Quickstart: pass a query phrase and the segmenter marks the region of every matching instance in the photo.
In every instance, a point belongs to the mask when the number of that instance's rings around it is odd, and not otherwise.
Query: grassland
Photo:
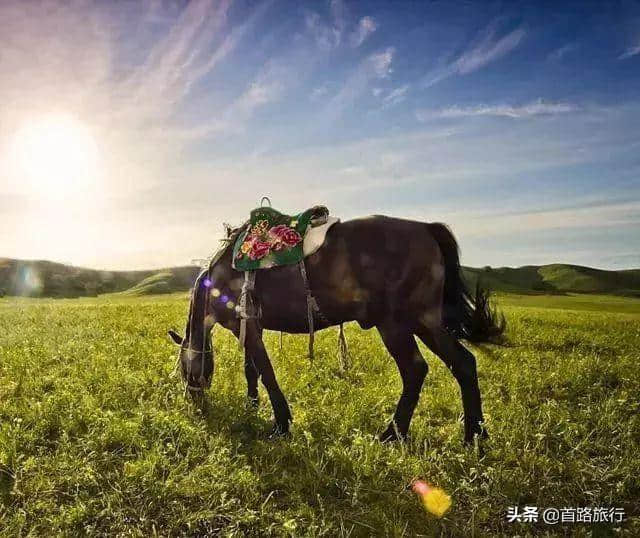
[[[344,374],[338,369],[334,331],[324,331],[317,336],[315,367],[305,359],[306,338],[286,335],[280,351],[276,333],[265,336],[282,388],[290,401],[295,421],[291,440],[271,442],[264,438],[271,417],[265,393],[258,413],[245,408],[242,359],[233,339],[223,330],[215,329],[216,372],[207,407],[202,412],[183,398],[180,382],[171,375],[175,354],[165,335],[167,327],[182,328],[187,304],[183,294],[138,298],[119,297],[65,300],[0,299],[0,536],[101,535],[144,536],[158,535],[395,536],[482,536],[504,534],[640,535],[639,484],[640,453],[640,300],[602,297],[500,296],[509,324],[509,346],[475,348],[491,441],[485,457],[461,446],[460,401],[456,384],[439,360],[424,351],[431,368],[412,426],[412,440],[405,445],[383,446],[373,438],[391,415],[400,391],[400,379],[376,332],[347,327],[353,366]],[[527,504],[542,507],[616,506],[625,508],[628,520],[620,526],[571,524],[555,526],[506,523],[507,507]],[[419,476],[444,487],[455,501],[450,512],[440,521],[425,513],[406,485]]]

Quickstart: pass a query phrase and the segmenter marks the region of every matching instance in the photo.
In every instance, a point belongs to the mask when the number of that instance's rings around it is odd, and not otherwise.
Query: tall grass
[[[307,363],[305,337],[285,335],[282,351],[276,333],[265,337],[281,385],[290,402],[295,420],[292,439],[272,442],[264,437],[270,423],[270,407],[263,391],[258,413],[246,407],[242,358],[234,339],[221,328],[215,331],[216,372],[207,407],[202,412],[185,400],[179,380],[171,376],[176,352],[165,336],[168,327],[183,327],[187,303],[184,297],[0,301],[0,536],[98,535],[363,536],[477,536],[512,534],[615,532],[610,525],[567,524],[556,526],[506,522],[507,507],[527,504],[542,507],[614,506],[625,507],[628,518],[618,529],[629,536],[640,535],[639,502],[640,436],[640,308],[626,307],[626,312],[549,309],[517,305],[518,298],[504,299],[510,346],[475,348],[491,444],[484,458],[462,446],[461,406],[457,384],[439,360],[424,350],[430,369],[407,444],[388,446],[374,440],[391,415],[401,389],[398,373],[375,331],[363,331],[353,324],[346,329],[353,365],[347,373],[340,373],[335,332],[325,330],[317,335],[315,365]],[[453,508],[441,521],[427,515],[406,486],[417,476],[442,486],[453,497]]]

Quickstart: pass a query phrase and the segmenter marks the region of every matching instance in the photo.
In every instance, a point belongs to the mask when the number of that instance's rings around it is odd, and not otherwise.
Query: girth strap
[[[240,297],[240,309],[239,313],[240,321],[240,329],[238,341],[241,349],[245,349],[246,331],[247,319],[256,317],[255,307],[252,294],[255,287],[255,271],[244,271],[244,280]]]
[[[254,303],[253,297],[253,293],[255,286],[256,271],[244,271],[244,280],[240,296],[238,317],[240,318],[240,327],[238,341],[241,349],[245,348],[247,320],[258,317]],[[318,314],[324,319],[317,303],[311,292],[304,262],[302,259],[298,264],[302,278],[306,297],[307,307],[307,317],[309,332],[309,346],[308,348],[309,358],[313,363],[314,357],[314,314]]]
[[[319,312],[320,310],[316,301],[311,292],[305,267],[304,260],[300,260],[299,266],[304,285],[307,305],[307,315],[309,334],[309,358],[312,363],[314,359],[314,312]]]

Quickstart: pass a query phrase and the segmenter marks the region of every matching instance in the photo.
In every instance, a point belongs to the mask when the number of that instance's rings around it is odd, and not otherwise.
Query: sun
[[[99,169],[98,162],[98,148],[94,138],[88,127],[72,116],[64,114],[52,114],[27,121],[16,134],[14,149],[15,162],[24,181],[29,190],[35,191],[42,196],[53,197],[65,197],[85,190],[97,181]]]

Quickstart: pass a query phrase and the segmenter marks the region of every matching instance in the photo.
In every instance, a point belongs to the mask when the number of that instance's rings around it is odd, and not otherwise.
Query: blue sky
[[[284,212],[322,203],[343,219],[374,213],[448,223],[461,241],[463,264],[500,266],[565,262],[608,268],[640,267],[640,3],[410,2],[202,2],[2,2],[0,12],[0,112],[0,255],[54,260],[104,268],[142,268],[188,263],[215,250],[223,222],[240,223],[265,194]],[[53,115],[69,119],[68,140],[52,162],[65,171],[80,146],[90,140],[95,156],[74,181],[26,178],[15,160],[16,137],[26,123]],[[29,156],[49,167],[48,161],[37,144]]]

